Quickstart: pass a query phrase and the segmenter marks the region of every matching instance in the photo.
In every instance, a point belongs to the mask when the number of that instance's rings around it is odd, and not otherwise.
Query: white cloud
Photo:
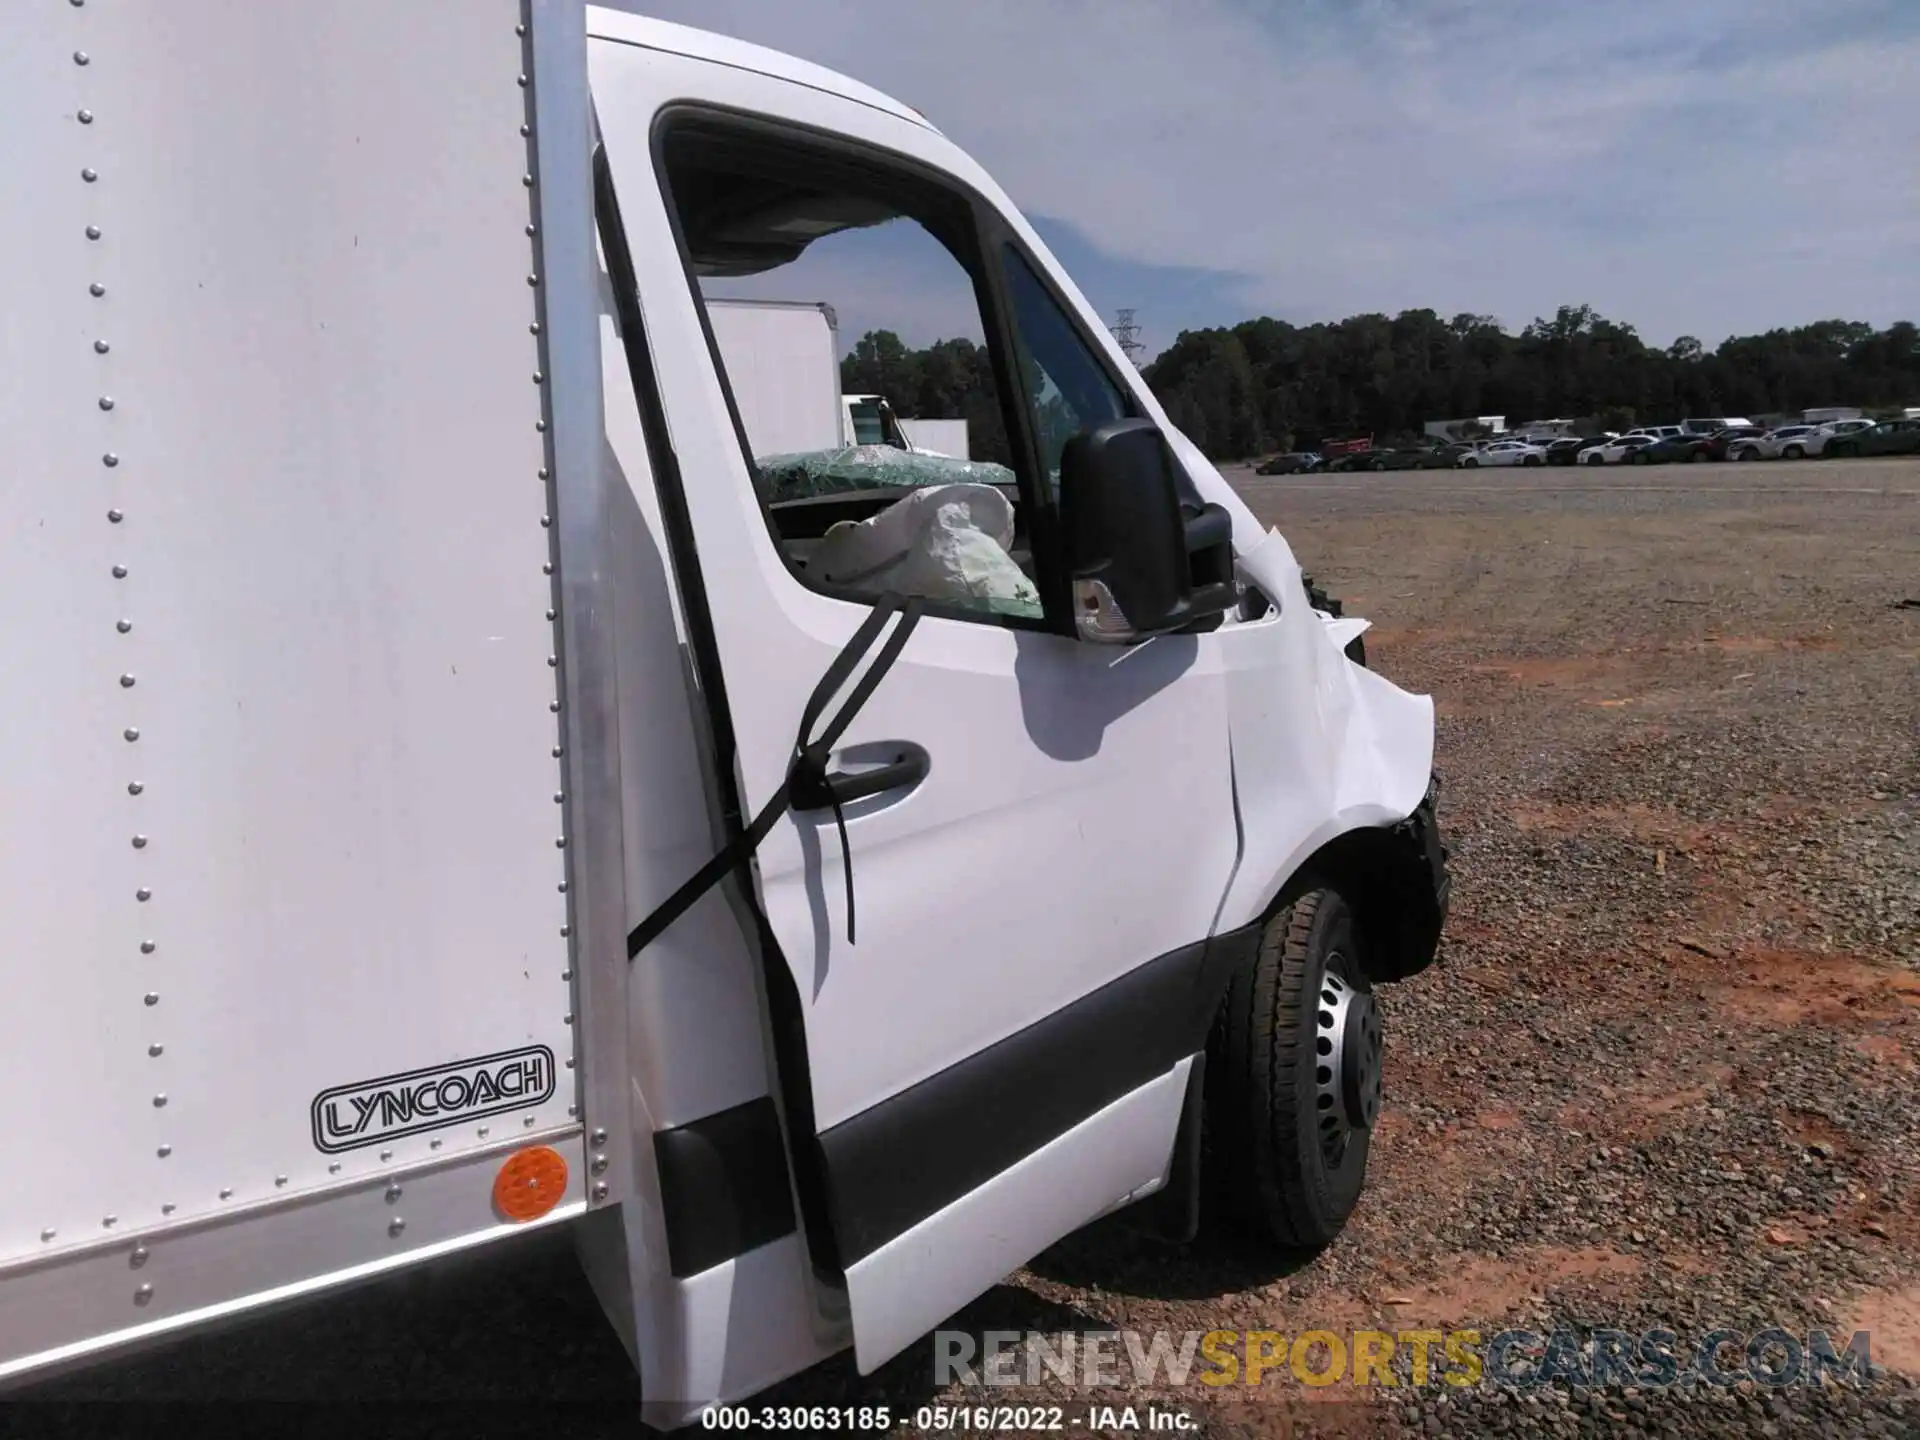
[[[1256,5],[1205,0],[977,0],[967,5],[872,6],[837,0],[656,0],[633,7],[788,50],[859,77],[918,107],[989,168],[1025,210],[1066,221],[1109,253],[1133,262],[1235,273],[1246,312],[1315,319],[1416,306],[1494,313],[1515,326],[1562,303],[1590,303],[1662,342],[1683,331],[1707,338],[1837,314],[1882,323],[1920,313],[1920,9],[1906,0],[1639,0],[1578,4],[1549,0],[1312,0]],[[1190,321],[1139,296],[1143,320],[1163,335]]]

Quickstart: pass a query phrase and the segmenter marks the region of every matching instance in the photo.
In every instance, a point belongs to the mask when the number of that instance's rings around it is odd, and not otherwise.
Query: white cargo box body
[[[502,1147],[561,1145],[571,1177],[554,1219],[582,1210],[585,1183],[574,1090],[560,707],[550,548],[536,193],[530,186],[523,14],[516,0],[409,0],[409,4],[33,5],[9,13],[0,73],[13,138],[5,149],[7,307],[0,331],[0,612],[9,616],[9,704],[0,709],[0,952],[6,959],[0,1062],[16,1176],[0,1204],[0,1375],[270,1293],[479,1239],[505,1227],[488,1202]]]
[[[824,303],[713,299],[707,303],[707,315],[725,368],[734,383],[734,398],[751,453],[757,456],[835,449],[841,441],[841,408],[837,333],[834,312]]]

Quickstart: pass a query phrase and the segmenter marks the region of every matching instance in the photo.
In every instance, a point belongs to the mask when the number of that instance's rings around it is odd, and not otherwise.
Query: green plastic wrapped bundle
[[[837,449],[758,457],[755,463],[760,491],[769,504],[854,491],[880,489],[915,489],[955,483],[979,483],[1000,486],[1014,486],[1016,477],[1009,468],[991,462],[966,460],[912,452],[885,445],[862,445]]]

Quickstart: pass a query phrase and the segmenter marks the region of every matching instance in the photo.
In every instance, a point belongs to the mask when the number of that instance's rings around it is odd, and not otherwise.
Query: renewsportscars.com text
[[[1520,1390],[1548,1384],[1657,1388],[1694,1383],[1730,1387],[1744,1380],[1771,1388],[1836,1382],[1856,1384],[1874,1378],[1869,1331],[1854,1331],[1839,1348],[1822,1329],[1799,1334],[1775,1327],[1752,1332],[1717,1328],[1686,1342],[1673,1330],[1619,1331],[1440,1330],[1185,1331],[1039,1332],[941,1330],[934,1335],[934,1384],[997,1387],[1061,1383],[1077,1389],[1142,1386],[1257,1386],[1274,1383],[1395,1387],[1498,1385]]]

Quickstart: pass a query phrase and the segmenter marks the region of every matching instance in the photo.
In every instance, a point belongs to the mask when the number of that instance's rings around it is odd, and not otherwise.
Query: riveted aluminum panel
[[[574,1164],[550,1211],[521,1225],[502,1221],[490,1204],[493,1179],[509,1150],[497,1144],[380,1177],[336,1184],[286,1202],[272,1202],[16,1263],[0,1274],[0,1387],[161,1340],[227,1316],[308,1295],[583,1214],[585,1178]],[[567,1148],[571,1133],[546,1133],[529,1138]]]
[[[540,276],[523,15],[517,0],[252,0],[246,5],[32,2],[0,17],[1,192],[0,603],[10,698],[0,709],[0,1086],[13,1177],[0,1200],[0,1258],[44,1255],[570,1124],[573,1090],[561,745],[538,310]],[[324,1154],[313,1136],[320,1092],[492,1056],[539,1054],[553,1055],[550,1096],[431,1130],[386,1114]],[[430,1102],[463,1113],[458,1084]],[[384,1128],[398,1138],[347,1149]]]

